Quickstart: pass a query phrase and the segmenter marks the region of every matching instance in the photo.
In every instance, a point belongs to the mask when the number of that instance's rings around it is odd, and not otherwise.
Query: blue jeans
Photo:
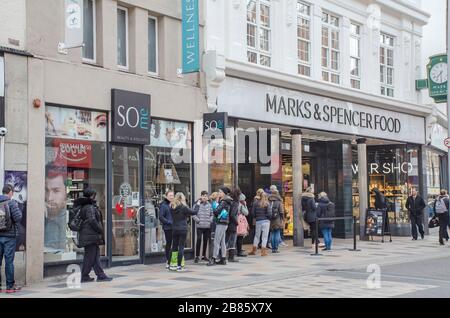
[[[15,283],[14,278],[14,261],[16,246],[16,238],[4,237],[0,237],[0,268],[2,264],[3,256],[5,257],[5,263],[6,285],[7,289],[13,288]],[[1,280],[0,281],[0,288],[1,286]],[[1,274],[0,277],[1,278]]]
[[[332,239],[332,229],[330,228],[323,228],[322,231],[323,236],[324,240],[324,243],[327,250],[331,249]]]
[[[272,230],[271,243],[272,251],[274,251],[278,250],[279,245],[281,241],[280,238],[280,234],[281,230],[279,229],[275,229],[277,230]]]

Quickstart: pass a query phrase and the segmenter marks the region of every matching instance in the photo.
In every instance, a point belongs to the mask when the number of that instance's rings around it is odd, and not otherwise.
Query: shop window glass
[[[191,129],[191,125],[186,123],[153,119],[151,130],[151,144],[144,147],[144,181],[145,185],[144,194],[146,210],[145,225],[145,253],[163,252],[166,244],[162,225],[159,220],[159,207],[164,199],[164,195],[167,190],[171,190],[175,192],[182,192],[186,197],[188,206],[192,207],[192,168]],[[192,248],[192,234],[189,230],[186,245],[187,248]]]
[[[210,148],[209,155],[209,161],[211,184],[211,191],[218,191],[219,187],[224,186],[224,185],[230,188],[234,187],[234,128],[230,127],[227,130],[227,139],[218,141],[212,141]]]
[[[368,147],[368,163],[369,185],[369,191],[376,187],[386,196],[390,222],[400,224],[409,223],[409,215],[405,206],[407,198],[410,194],[412,188],[416,188],[420,195],[419,178],[419,150],[417,146],[407,145],[392,147],[388,146],[376,147]],[[370,208],[374,208],[375,197],[374,193],[370,193],[370,200],[369,204]]]
[[[46,106],[46,156],[45,201],[46,205],[44,239],[44,261],[48,262],[80,259],[83,250],[76,247],[76,234],[68,229],[68,212],[73,206],[74,200],[81,196],[84,188],[88,186],[94,188],[97,192],[97,203],[102,211],[104,227],[106,223],[106,145],[107,113],[86,110]],[[105,247],[101,246],[101,254],[105,256]]]

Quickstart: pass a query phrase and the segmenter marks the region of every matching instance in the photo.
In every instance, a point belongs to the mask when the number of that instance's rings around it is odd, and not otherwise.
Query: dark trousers
[[[316,232],[316,222],[311,222],[310,224],[309,222],[310,228],[311,237],[312,241],[312,244],[315,244],[317,239],[318,244],[320,242],[318,236]]]
[[[0,269],[1,267],[4,256],[5,260],[5,264],[6,286],[7,289],[13,288],[15,283],[14,276],[14,261],[16,246],[16,238],[4,237],[0,237]],[[0,290],[1,288],[1,272],[0,274]]]
[[[84,247],[84,254],[82,270],[82,278],[90,277],[88,276],[93,268],[97,277],[101,277],[105,275],[103,270],[101,266],[100,257],[100,250],[98,245],[97,244],[94,244]]]
[[[237,239],[236,245],[237,251],[237,255],[241,255],[243,251],[242,247],[243,245],[244,236],[238,236]]]
[[[203,257],[207,257],[206,250],[207,252],[207,246],[210,239],[211,233],[211,232],[210,228],[197,228],[197,233],[196,248],[196,252],[195,256],[198,257],[200,256],[200,250],[202,242],[203,242]]]
[[[448,212],[444,212],[446,213],[436,213],[437,216],[439,220],[439,242],[442,243],[444,239],[448,239],[448,235],[447,228],[449,220],[449,216]]]
[[[172,230],[164,230],[165,238],[166,242],[165,247],[165,252],[166,258],[168,265],[170,262],[172,245]]]
[[[415,240],[416,239],[418,238],[418,234],[417,229],[418,227],[419,232],[422,237],[424,236],[423,221],[423,215],[421,214],[418,215],[410,214],[411,224],[412,236]]]
[[[187,237],[187,231],[173,231],[172,238],[173,238],[172,245],[172,252],[178,252],[178,256],[177,263],[178,266],[181,266],[183,257],[184,255],[184,250],[185,244]]]

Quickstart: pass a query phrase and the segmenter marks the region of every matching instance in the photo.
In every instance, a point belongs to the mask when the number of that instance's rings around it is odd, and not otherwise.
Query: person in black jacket
[[[74,201],[74,208],[81,206],[81,216],[83,221],[78,235],[79,247],[84,247],[84,254],[82,271],[81,282],[91,282],[95,279],[88,276],[93,268],[97,278],[97,282],[106,281],[110,281],[113,279],[105,274],[102,268],[100,260],[100,251],[99,246],[105,244],[104,235],[103,219],[95,200],[96,192],[93,188],[86,188],[83,192],[83,196]]]
[[[424,239],[423,218],[423,211],[426,206],[424,199],[420,196],[414,187],[411,192],[412,196],[409,196],[406,202],[406,208],[408,209],[411,222],[412,236],[412,240],[417,240],[418,236],[417,229],[418,228],[422,239]]]
[[[5,261],[6,289],[6,293],[14,293],[21,290],[21,287],[16,286],[14,276],[14,260],[16,248],[16,239],[19,233],[18,230],[18,224],[20,224],[22,217],[22,213],[18,206],[17,202],[13,198],[14,189],[12,185],[6,184],[2,190],[2,194],[0,197],[0,202],[8,206],[10,214],[10,221],[6,223],[11,225],[0,232],[0,269],[4,255]],[[0,275],[0,293],[1,291],[1,273]]]
[[[372,190],[375,194],[375,209],[378,210],[387,210],[387,206],[386,199],[383,193],[382,194],[378,188],[373,188],[373,190]]]
[[[167,263],[166,264],[166,269],[169,269],[170,263],[170,257],[172,245],[172,216],[170,210],[170,204],[174,198],[174,192],[171,190],[167,190],[165,194],[164,199],[160,206],[159,211],[159,219],[163,226],[164,233],[166,245],[165,243],[165,254]]]
[[[171,256],[173,252],[178,252],[177,265],[177,271],[181,272],[185,270],[182,266],[182,262],[184,255],[184,249],[187,236],[189,228],[188,221],[189,217],[198,213],[192,210],[187,206],[186,199],[183,193],[179,192],[175,196],[173,200],[170,205],[170,212],[172,216],[173,223],[172,224],[172,235],[173,241],[172,243]]]
[[[234,188],[231,192],[232,203],[231,203],[228,227],[226,233],[226,241],[228,253],[228,260],[231,262],[239,262],[235,257],[236,253],[237,233],[238,220],[239,204],[240,204],[239,200],[241,193],[240,188]]]
[[[311,237],[313,246],[316,242],[316,240],[319,245],[320,243],[318,236],[316,232],[316,217],[317,219],[315,197],[311,187],[308,187],[302,194],[301,202],[302,208],[304,215],[304,219],[308,224],[310,228]]]

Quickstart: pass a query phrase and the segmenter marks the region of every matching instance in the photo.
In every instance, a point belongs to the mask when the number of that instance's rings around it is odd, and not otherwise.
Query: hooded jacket
[[[188,221],[189,217],[197,214],[197,212],[192,210],[188,207],[183,205],[180,205],[174,208],[170,207],[170,212],[173,220],[172,227],[173,232],[186,232],[189,230]]]
[[[196,203],[193,209],[198,214],[193,216],[193,219],[196,223],[197,228],[206,229],[204,228],[209,229],[213,220],[213,215],[211,203],[207,201],[206,203],[200,202],[200,204]]]
[[[164,199],[160,206],[159,213],[159,219],[163,225],[163,231],[172,230],[172,222],[173,224],[172,216],[170,210],[170,201],[166,199]]]
[[[316,207],[315,198],[314,194],[309,192],[303,192],[302,195],[301,202],[302,206],[302,210],[304,214],[304,218],[307,223],[311,224],[315,222],[317,217],[316,211]]]
[[[229,222],[227,230],[227,232],[232,233],[233,233],[237,232],[238,220],[238,216],[240,205],[241,204],[237,201],[232,200],[229,216]]]
[[[81,206],[81,214],[83,221],[81,229],[78,233],[79,247],[85,247],[89,245],[105,245],[104,234],[104,230],[102,216],[96,204],[96,201],[92,199],[84,197],[80,197],[74,201],[74,207]]]
[[[18,224],[21,222],[22,218],[22,213],[18,206],[18,204],[14,199],[10,199],[7,195],[0,195],[0,202],[4,202],[9,200],[8,204],[11,216],[12,225],[10,229],[9,230],[4,232],[0,232],[0,237],[8,237],[13,238],[17,237],[19,233],[18,228]]]
[[[332,205],[333,205],[331,208],[334,210],[334,204],[326,197],[323,197],[318,200],[318,206],[316,210],[317,216],[319,218],[332,217],[335,215],[329,215],[328,211],[330,203]],[[319,225],[321,229],[333,229],[334,227],[334,220],[322,220],[324,221],[319,221]]]
[[[219,205],[213,210],[214,216],[215,216],[217,220],[217,224],[223,224],[228,225],[230,217],[231,205],[233,201],[231,197],[227,195],[224,198],[219,201]],[[225,218],[218,218],[222,211],[222,210],[226,210],[228,212],[228,216]]]
[[[268,199],[272,205],[272,216],[274,213],[274,211],[278,211],[278,216],[274,218],[271,219],[271,223],[270,227],[272,231],[273,230],[283,229],[284,211],[283,203],[282,200],[281,196],[277,193],[278,194],[271,194],[268,198]]]

